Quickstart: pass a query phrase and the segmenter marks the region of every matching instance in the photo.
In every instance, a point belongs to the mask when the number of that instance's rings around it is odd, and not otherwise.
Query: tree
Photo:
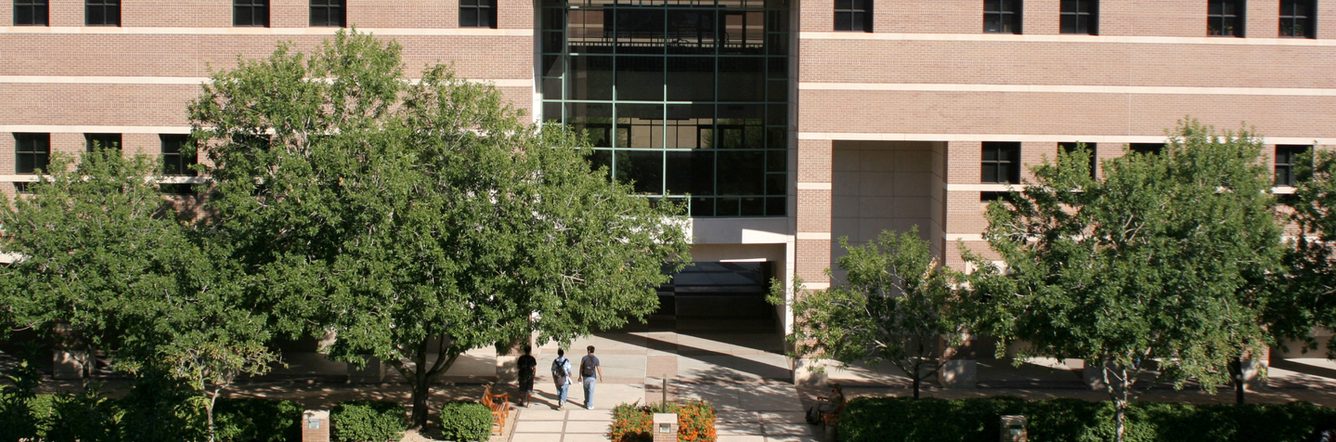
[[[236,245],[234,258],[264,281],[256,299],[276,312],[274,324],[287,333],[336,334],[331,356],[357,364],[370,356],[392,365],[413,387],[413,424],[426,425],[430,385],[465,351],[539,333],[541,337],[566,341],[592,331],[617,327],[656,309],[655,287],[666,280],[663,263],[688,261],[684,232],[672,217],[679,209],[632,195],[629,186],[608,181],[606,170],[593,171],[585,158],[590,151],[580,138],[558,127],[535,127],[506,105],[494,87],[460,80],[443,67],[428,67],[414,83],[404,77],[398,46],[355,32],[338,34],[308,57],[281,46],[268,59],[242,62],[236,69],[217,73],[190,107],[193,130],[211,161],[210,228]]]
[[[1100,367],[1107,392],[1116,405],[1117,439],[1123,440],[1127,407],[1139,379],[1153,369],[1180,388],[1191,378],[1209,390],[1230,380],[1225,367],[1244,349],[1256,355],[1265,343],[1258,305],[1250,296],[1263,292],[1254,286],[1277,267],[1280,256],[1280,230],[1270,206],[1269,175],[1259,159],[1260,141],[1247,131],[1217,137],[1211,128],[1190,119],[1179,124],[1161,154],[1131,153],[1105,162],[1105,178],[1091,179],[1088,152],[1059,156],[1058,162],[1034,168],[1035,182],[1006,201],[990,204],[985,238],[1005,263],[1005,271],[979,256],[968,257],[980,270],[972,276],[973,300],[985,332],[1007,340],[1024,340],[1034,347],[1025,353],[1083,359]]]
[[[825,357],[846,363],[889,363],[911,377],[914,399],[919,398],[922,381],[936,374],[949,359],[951,346],[957,345],[965,330],[957,315],[959,299],[955,286],[960,281],[956,273],[936,260],[927,242],[921,239],[916,227],[907,232],[882,231],[877,239],[860,246],[850,246],[847,238],[840,238],[840,245],[849,252],[838,260],[839,267],[847,272],[847,281],[825,291],[807,291],[792,303],[797,324],[789,339],[796,354],[806,357]],[[772,286],[771,302],[783,303],[784,287],[776,281]],[[800,284],[794,292],[802,292]]]
[[[1306,347],[1316,348],[1311,332],[1316,325],[1336,330],[1336,153],[1329,151],[1318,151],[1301,158],[1299,170],[1301,178],[1293,198],[1289,203],[1290,208],[1288,220],[1294,227],[1295,239],[1289,243],[1285,260],[1290,272],[1281,273],[1279,294],[1284,296],[1269,304],[1269,316],[1276,319],[1273,331],[1281,337],[1306,340]],[[1328,357],[1336,357],[1336,340],[1330,340],[1327,345]]]
[[[275,356],[265,347],[267,336],[263,317],[243,308],[238,275],[226,261],[208,253],[209,246],[193,235],[157,191],[152,162],[145,157],[123,158],[119,149],[98,149],[84,156],[76,169],[66,157],[54,155],[49,175],[31,186],[32,194],[0,208],[0,223],[6,227],[0,248],[21,257],[6,273],[9,284],[0,289],[0,296],[17,324],[33,329],[50,340],[91,355],[96,350],[107,353],[115,369],[131,374],[164,373],[174,379],[191,383],[202,400],[212,433],[212,408],[218,396],[238,375],[264,373]]]

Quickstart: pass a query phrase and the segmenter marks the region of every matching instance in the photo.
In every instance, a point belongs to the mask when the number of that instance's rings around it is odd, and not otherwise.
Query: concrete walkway
[[[534,400],[530,407],[517,409],[514,426],[507,439],[511,441],[606,441],[612,418],[610,408],[621,403],[654,403],[665,399],[665,379],[667,400],[705,400],[717,407],[716,427],[722,442],[817,441],[816,429],[803,423],[803,406],[796,387],[792,383],[787,360],[781,352],[782,342],[777,334],[757,333],[706,333],[645,331],[601,334],[575,341],[567,354],[577,370],[586,345],[594,345],[604,368],[604,377],[596,388],[594,410],[583,409],[584,395],[581,385],[573,382],[569,394],[574,403],[569,402],[560,410],[556,409],[556,388],[548,371],[557,349],[555,342],[544,345],[535,351],[540,362]]]

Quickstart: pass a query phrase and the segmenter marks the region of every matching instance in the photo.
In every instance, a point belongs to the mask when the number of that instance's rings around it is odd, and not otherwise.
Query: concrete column
[[[678,439],[678,415],[675,413],[655,413],[653,416],[653,425],[652,434],[653,442],[676,442]]]
[[[962,338],[961,343],[953,348],[945,349],[944,354],[949,355],[949,359],[938,371],[938,383],[945,388],[975,388],[977,381],[977,362],[975,348],[975,338],[966,332]],[[945,347],[947,343],[943,340],[939,345]]]

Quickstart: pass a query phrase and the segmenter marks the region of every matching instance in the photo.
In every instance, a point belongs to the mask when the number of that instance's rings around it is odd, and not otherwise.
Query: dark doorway
[[[771,264],[767,262],[694,262],[673,275],[669,283],[658,288],[660,307],[653,317],[652,325],[681,329],[694,329],[707,328],[715,330],[742,331],[773,331],[776,326],[776,308],[765,300],[772,273]]]

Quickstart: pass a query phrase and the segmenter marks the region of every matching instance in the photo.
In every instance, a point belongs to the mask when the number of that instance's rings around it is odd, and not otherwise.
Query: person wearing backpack
[[[583,383],[585,398],[585,408],[593,410],[593,397],[597,380],[603,378],[600,361],[594,354],[595,347],[591,345],[587,347],[588,354],[582,358],[580,369],[580,379]]]
[[[557,351],[557,356],[552,363],[551,369],[553,380],[558,391],[558,403],[556,409],[561,410],[568,397],[568,390],[571,383],[569,378],[571,374],[571,363],[564,355],[564,350],[559,348]]]

